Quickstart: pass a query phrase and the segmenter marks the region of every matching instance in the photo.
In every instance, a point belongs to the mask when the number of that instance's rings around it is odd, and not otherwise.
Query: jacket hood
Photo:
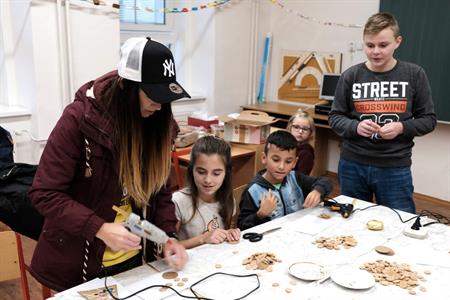
[[[107,73],[100,77],[95,80],[90,81],[85,84],[79,88],[75,95],[75,101],[80,100],[87,100],[88,97],[92,99],[101,99],[110,86],[112,86],[118,76],[116,69]],[[92,101],[96,106],[99,105],[99,101]]]
[[[111,71],[96,79],[88,82],[79,88],[75,95],[74,103],[78,101],[83,103],[84,109],[82,120],[80,122],[80,129],[83,133],[85,137],[95,140],[100,144],[109,149],[113,149],[112,134],[112,127],[110,118],[107,117],[108,113],[105,113],[105,106],[103,105],[101,100],[107,91],[114,83],[118,76],[116,71]]]

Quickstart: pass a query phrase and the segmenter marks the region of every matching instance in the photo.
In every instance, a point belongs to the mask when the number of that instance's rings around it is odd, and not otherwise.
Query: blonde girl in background
[[[298,159],[296,165],[294,169],[295,170],[306,175],[309,175],[314,165],[314,149],[311,145],[315,130],[314,121],[312,117],[306,112],[300,109],[291,117],[288,122],[287,129],[296,139],[298,143]]]
[[[175,204],[175,210],[178,221],[177,228],[181,244],[188,248],[192,248],[204,244],[217,244],[226,241],[232,242],[240,240],[240,230],[232,227],[233,216],[236,212],[236,207],[232,192],[231,179],[231,150],[229,144],[222,139],[211,136],[206,136],[199,139],[194,145],[192,149],[190,162],[187,173],[187,187],[173,194],[172,200]]]

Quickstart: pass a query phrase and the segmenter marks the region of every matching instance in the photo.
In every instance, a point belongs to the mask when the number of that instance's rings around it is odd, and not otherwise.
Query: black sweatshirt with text
[[[335,96],[329,116],[329,123],[332,128],[343,140],[341,151],[341,158],[363,164],[381,167],[403,167],[411,165],[411,157],[414,137],[424,135],[432,131],[436,125],[436,115],[434,111],[430,85],[424,70],[420,66],[407,62],[397,61],[395,67],[389,71],[379,73],[370,71],[364,62],[351,67],[343,73],[339,81],[335,92]],[[403,133],[391,140],[385,140],[376,135],[369,137],[362,137],[357,134],[358,123],[365,119],[370,119],[381,126],[390,122],[402,122],[404,129]]]

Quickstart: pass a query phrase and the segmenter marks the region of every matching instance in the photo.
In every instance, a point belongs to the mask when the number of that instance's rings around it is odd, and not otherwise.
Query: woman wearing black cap
[[[134,212],[174,237],[176,219],[170,190],[166,183],[169,176],[171,164],[171,151],[174,123],[170,102],[185,97],[190,97],[176,81],[175,70],[172,53],[165,46],[147,38],[131,38],[121,48],[121,58],[118,69],[84,85],[76,93],[74,102],[67,106],[47,142],[30,193],[34,205],[45,218],[45,224],[31,261],[31,273],[38,281],[55,290],[60,291],[94,278],[102,274],[113,275],[142,264],[143,259],[154,260],[154,247],[150,247],[137,236],[126,229],[123,224],[125,217],[113,210],[113,204],[128,212]],[[180,270],[188,260],[185,250],[176,240],[171,239],[161,247],[169,265]]]

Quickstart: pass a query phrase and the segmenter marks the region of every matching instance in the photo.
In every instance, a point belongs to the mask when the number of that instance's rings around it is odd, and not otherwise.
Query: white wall
[[[362,37],[362,29],[347,28],[321,25],[316,22],[304,20],[280,8],[270,1],[250,0],[234,0],[221,8],[174,15],[175,57],[177,61],[179,79],[193,94],[205,96],[207,101],[197,106],[185,103],[179,104],[178,110],[185,111],[207,109],[210,115],[239,111],[239,106],[247,103],[247,99],[257,97],[249,94],[249,85],[258,86],[261,66],[264,38],[268,31],[273,34],[273,48],[268,72],[267,99],[276,101],[282,49],[301,50],[334,51],[343,52],[343,69],[365,59],[361,50],[353,54],[349,52],[348,42],[359,42]],[[31,117],[9,118],[0,120],[15,129],[30,129],[37,138],[46,138],[61,113],[62,101],[67,101],[63,95],[60,66],[61,60],[58,53],[58,42],[56,8],[54,1],[34,0],[29,12],[31,22],[34,62],[20,68],[35,75],[36,86],[21,82],[21,88],[29,92],[32,103],[36,103]],[[119,32],[118,14],[100,12],[98,7],[82,9],[71,7],[70,14],[73,66],[73,84],[74,88],[116,66],[118,56]],[[413,150],[413,174],[416,192],[450,201],[450,125],[440,124],[432,134],[416,139],[416,145]],[[367,18],[378,10],[379,0],[298,0],[283,2],[285,6],[301,13],[321,20],[346,23],[363,24]],[[36,163],[41,153],[30,148],[36,147],[27,136],[16,137],[17,144],[16,161]],[[336,172],[339,156],[338,141],[331,140],[328,158],[328,170]],[[256,6],[257,14],[257,37],[255,58],[251,61],[252,34],[252,13]],[[252,63],[256,64],[256,75],[250,83]],[[188,3],[197,5],[205,1],[195,0]]]
[[[307,21],[268,1],[258,1],[258,28],[257,54],[255,60],[257,73],[253,83],[256,87],[259,82],[263,49],[264,38],[267,32],[271,32],[273,37],[272,52],[268,73],[267,101],[277,101],[278,78],[281,72],[281,59],[280,54],[282,50],[301,50],[334,51],[343,53],[343,70],[354,64],[364,61],[366,57],[361,49],[355,52],[349,52],[349,42],[355,42],[360,43],[362,39],[362,28],[348,28],[336,26],[326,26],[313,21]],[[247,4],[239,3],[232,8],[237,10],[235,14],[217,16],[216,26],[224,24],[220,30],[216,29],[216,37],[214,56],[220,54],[220,58],[215,59],[216,77],[215,83],[217,100],[230,99],[225,109],[220,103],[215,103],[214,114],[223,111],[237,110],[237,106],[246,104],[244,86],[248,81],[241,74],[248,74],[249,63],[234,64],[237,55],[247,56],[245,51],[235,52],[233,47],[250,46],[249,40],[242,32],[247,30],[251,13],[251,7]],[[416,145],[413,149],[413,164],[412,169],[415,188],[415,192],[450,201],[450,124],[439,124],[434,132],[424,137],[416,138]],[[323,21],[331,21],[336,23],[355,24],[363,25],[369,16],[378,11],[379,0],[314,0],[283,1],[286,8]],[[328,161],[328,170],[336,173],[339,157],[339,143],[338,139],[332,139],[329,146]],[[236,104],[236,95],[243,98]],[[231,24],[240,24],[240,28]],[[243,13],[240,9],[248,11]],[[238,77],[239,81],[234,80]]]
[[[60,116],[64,106],[72,101],[77,88],[87,81],[91,80],[116,67],[119,55],[119,25],[118,10],[104,6],[96,7],[92,5],[70,5],[69,17],[66,24],[64,5],[60,7],[60,18],[58,18],[58,6],[56,1],[37,0],[29,1],[21,1],[11,2],[11,12],[14,22],[14,27],[12,31],[13,39],[17,46],[14,52],[16,65],[18,100],[19,104],[29,105],[32,111],[31,116],[11,117],[0,119],[1,125],[13,132],[17,130],[27,130],[37,139],[46,139]],[[13,136],[15,143],[15,162],[37,163],[45,143],[32,142],[29,135],[24,134],[20,136]],[[72,80],[73,84],[71,91],[69,88],[67,38],[66,31],[69,27],[72,44],[70,48],[73,60]],[[60,54],[60,41],[63,48]],[[61,31],[57,30],[60,23]],[[74,3],[84,3],[78,0]]]
[[[250,33],[250,13],[252,0],[235,0],[215,9],[207,9],[187,14],[176,15],[175,26],[177,33],[177,45],[175,51],[175,58],[180,60],[176,63],[180,69],[176,71],[181,75],[189,90],[194,94],[206,96],[205,108],[210,115],[220,115],[238,111],[241,105],[246,103],[249,83],[248,81],[250,44],[252,37]],[[203,0],[189,1],[192,6],[204,4]]]
[[[272,31],[274,38],[272,59],[270,68],[269,89],[269,99],[277,100],[278,79],[281,73],[280,56],[281,50],[302,50],[335,51],[343,53],[343,70],[354,64],[365,60],[365,55],[361,50],[351,54],[349,50],[349,42],[360,42],[362,38],[362,29],[346,28],[335,26],[326,26],[304,20],[281,9],[275,5],[261,5],[260,20],[268,20],[270,26],[265,25],[266,29]],[[431,134],[415,139],[416,144],[413,150],[413,164],[412,168],[415,192],[450,201],[450,124],[439,124],[436,130]],[[367,18],[378,11],[379,0],[353,0],[341,1],[337,0],[319,1],[299,0],[295,1],[283,2],[286,6],[305,15],[325,21],[330,21],[340,23],[364,24]],[[339,157],[339,141],[331,138],[329,146],[328,161],[328,170],[336,173]],[[261,31],[260,36],[262,41],[263,34]]]

